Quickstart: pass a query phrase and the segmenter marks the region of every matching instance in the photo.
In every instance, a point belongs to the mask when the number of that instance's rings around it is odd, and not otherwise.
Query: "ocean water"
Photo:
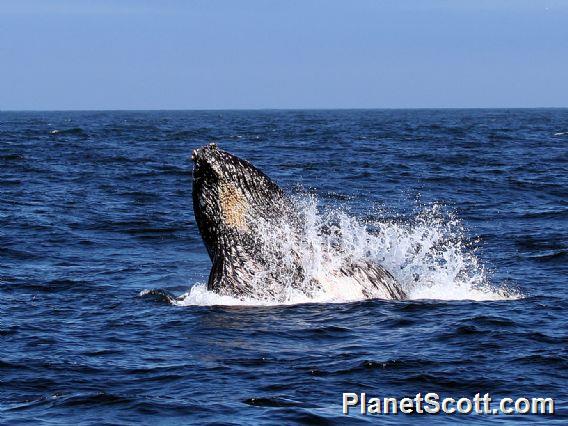
[[[430,391],[457,398],[489,393],[493,397],[555,397],[557,414],[550,416],[459,416],[469,422],[549,421],[564,425],[568,418],[568,297],[568,110],[414,110],[139,112],[0,112],[0,424],[333,424],[377,422],[451,423],[458,418],[449,415],[343,416],[342,392],[365,392],[371,396],[400,398]],[[342,283],[322,294],[289,294],[281,301],[238,300],[209,293],[204,286],[211,266],[192,214],[190,151],[211,142],[256,164],[290,193],[307,213],[306,239],[315,240],[320,226],[336,227],[349,254],[372,258],[391,270],[410,296],[406,301],[361,300],[357,292]],[[174,305],[153,290],[164,290],[181,297]],[[306,257],[305,262],[317,270],[324,260]]]

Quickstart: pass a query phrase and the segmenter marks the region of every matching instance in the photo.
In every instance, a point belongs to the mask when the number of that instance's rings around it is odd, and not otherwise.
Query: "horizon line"
[[[138,109],[118,108],[78,109],[6,109],[0,108],[0,113],[5,112],[196,112],[219,111],[338,111],[359,110],[363,111],[382,110],[517,110],[540,109],[568,109],[568,106],[534,106],[520,107],[494,106],[492,107],[283,107],[235,108],[151,108],[147,109],[143,108]]]

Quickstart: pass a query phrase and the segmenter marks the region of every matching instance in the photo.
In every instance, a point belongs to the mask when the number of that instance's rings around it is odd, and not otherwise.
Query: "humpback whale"
[[[215,144],[209,144],[193,151],[193,205],[196,222],[212,263],[207,285],[209,291],[241,299],[282,301],[290,291],[309,294],[322,290],[333,291],[334,284],[342,280],[353,284],[358,288],[362,298],[376,298],[394,300],[406,299],[406,295],[399,284],[387,270],[379,265],[363,259],[342,259],[340,264],[316,273],[308,269],[304,263],[306,252],[313,252],[324,258],[332,258],[337,247],[315,247],[305,240],[304,230],[305,218],[286,193],[264,173],[247,161],[218,148]]]

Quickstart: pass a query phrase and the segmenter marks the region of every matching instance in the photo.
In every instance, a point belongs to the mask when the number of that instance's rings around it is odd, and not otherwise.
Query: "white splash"
[[[300,261],[305,272],[306,287],[310,287],[308,281],[314,278],[323,283],[322,287],[300,292],[297,286],[287,285],[278,296],[242,300],[208,291],[204,283],[197,283],[174,303],[181,306],[194,305],[265,305],[311,303],[341,303],[363,300],[364,296],[356,281],[348,279],[330,279],[330,272],[337,268],[346,258],[375,262],[389,270],[401,285],[410,299],[465,300],[485,301],[515,299],[522,297],[518,292],[492,285],[487,272],[476,256],[475,251],[468,247],[463,227],[458,219],[438,205],[426,207],[412,219],[381,220],[377,219],[365,223],[339,209],[319,212],[316,197],[303,196],[295,200],[306,218],[301,241],[296,243],[289,235],[290,230],[285,227],[280,233],[268,228],[261,235],[265,244],[283,246],[300,255]],[[279,267],[266,273],[277,272],[298,259],[291,256],[279,260]],[[262,286],[262,274],[259,274],[255,285]],[[340,250],[326,250],[331,247],[340,247]]]

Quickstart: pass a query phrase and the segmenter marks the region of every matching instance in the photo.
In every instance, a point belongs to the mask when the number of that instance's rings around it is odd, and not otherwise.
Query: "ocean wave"
[[[83,129],[79,127],[75,127],[77,128],[59,129],[54,129],[49,131],[49,134],[54,135],[61,135],[61,136],[65,135],[80,136],[84,137],[88,136],[87,132]]]

